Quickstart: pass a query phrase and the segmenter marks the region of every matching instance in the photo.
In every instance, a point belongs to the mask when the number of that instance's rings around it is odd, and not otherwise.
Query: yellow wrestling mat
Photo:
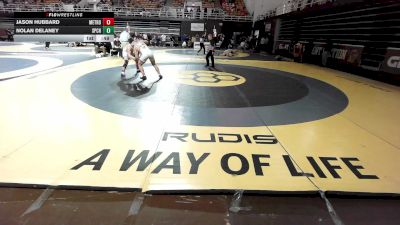
[[[346,73],[316,66],[297,63],[239,59],[216,59],[216,70],[205,68],[203,58],[155,51],[155,56],[164,78],[156,83],[154,79],[157,75],[148,61],[145,68],[148,77],[142,93],[120,80],[119,70],[124,61],[116,57],[93,59],[58,67],[12,79],[0,81],[0,184],[5,185],[36,185],[99,189],[139,189],[143,191],[226,191],[242,189],[250,191],[289,192],[329,191],[363,193],[400,193],[400,178],[397,173],[400,169],[400,88]],[[23,53],[18,56],[34,60],[36,56]],[[0,47],[0,51],[12,51],[12,46]],[[14,57],[3,53],[0,60]],[[18,52],[27,50],[17,45]],[[132,66],[128,70],[131,74],[136,69]],[[5,76],[12,71],[0,71]]]

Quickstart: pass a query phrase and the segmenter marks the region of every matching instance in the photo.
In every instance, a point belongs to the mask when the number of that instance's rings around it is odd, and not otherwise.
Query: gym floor
[[[66,47],[62,45],[51,45],[47,51],[40,44],[0,42],[0,224],[243,224],[400,224],[399,209],[400,179],[398,175],[400,154],[400,87],[315,65],[276,61],[272,56],[242,53],[230,58],[216,54],[215,68],[205,67],[205,56],[188,49],[154,48],[155,59],[164,77],[161,81],[149,61],[144,65],[148,79],[136,87],[120,78],[122,59],[116,56],[100,58],[93,57],[92,47]],[[127,71],[128,76],[134,76],[136,69],[131,61]]]

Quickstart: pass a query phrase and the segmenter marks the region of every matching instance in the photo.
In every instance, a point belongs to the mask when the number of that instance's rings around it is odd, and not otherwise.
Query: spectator
[[[158,35],[156,39],[157,41],[157,46],[160,46],[161,42],[161,35]]]
[[[104,46],[106,53],[106,54],[110,52],[112,48],[112,46],[111,42],[103,42],[102,41],[101,46]]]
[[[121,43],[118,37],[116,37],[113,42],[113,50],[117,51],[119,56],[122,57],[122,50]]]
[[[307,61],[311,61],[312,55],[312,50],[314,45],[314,41],[312,39],[306,43],[304,47],[304,59],[302,60]]]
[[[148,37],[146,33],[143,33],[142,37],[143,35],[143,40],[147,41],[148,39]]]
[[[262,38],[261,36],[260,43],[260,51],[265,51],[266,49],[267,40],[265,36],[263,36]]]
[[[303,54],[303,45],[299,42],[295,42],[293,53],[294,61],[297,62],[302,62]]]
[[[272,33],[267,33],[266,38],[266,51],[270,53],[271,51],[272,53],[273,46],[274,42],[273,44],[273,38],[271,34]]]
[[[94,49],[96,57],[102,57],[106,55],[106,49],[104,45],[102,45],[102,43],[97,42],[94,44],[95,48],[96,49]]]
[[[182,34],[181,39],[182,43],[183,41],[184,43],[185,39],[186,34]]]
[[[11,29],[7,29],[6,33],[7,31],[7,37],[8,41],[13,41],[13,30]]]
[[[156,46],[157,44],[157,39],[156,35],[153,35],[151,39],[150,43],[152,46]]]
[[[162,34],[161,37],[161,44],[164,48],[165,47],[166,39],[167,38],[165,34]]]
[[[191,41],[193,44],[197,41],[196,36],[192,36]]]
[[[250,41],[251,50],[252,48],[253,50],[256,49],[257,45],[257,41],[256,36],[253,36]]]
[[[244,51],[245,49],[246,51],[247,46],[245,40],[242,40],[240,43],[239,47],[237,48]]]

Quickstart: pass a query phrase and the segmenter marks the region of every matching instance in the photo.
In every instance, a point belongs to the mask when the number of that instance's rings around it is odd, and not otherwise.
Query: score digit
[[[103,34],[113,34],[114,32],[114,27],[112,26],[103,26]]]
[[[114,26],[114,18],[103,18],[103,26]]]

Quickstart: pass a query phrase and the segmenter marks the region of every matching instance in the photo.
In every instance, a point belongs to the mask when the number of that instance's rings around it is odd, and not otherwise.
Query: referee
[[[205,36],[203,34],[202,38],[201,36],[199,40],[200,42],[200,48],[197,53],[198,54],[203,48],[203,54],[205,54],[205,49],[204,40]]]
[[[129,31],[130,29],[128,23],[124,31],[122,32],[121,32],[119,40],[120,40],[121,44],[121,48],[124,49],[125,46],[129,43],[128,41],[131,37]]]
[[[209,65],[209,58],[211,58],[212,67],[214,67],[214,52],[215,44],[216,44],[215,40],[210,33],[208,36],[208,38],[210,42],[210,44],[208,52],[206,56],[207,68]]]

